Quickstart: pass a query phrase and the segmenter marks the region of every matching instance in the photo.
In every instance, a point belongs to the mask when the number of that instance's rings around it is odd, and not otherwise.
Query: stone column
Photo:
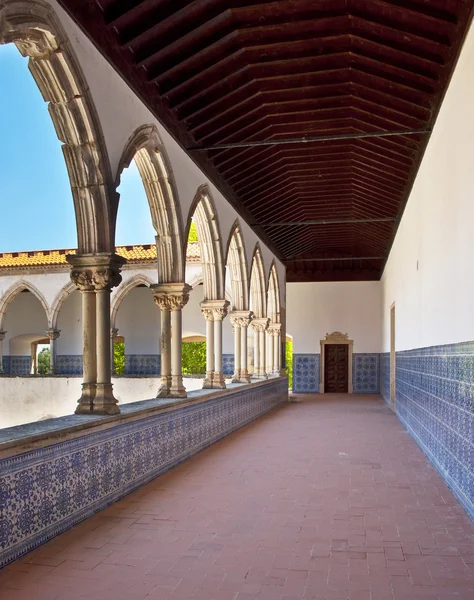
[[[203,389],[225,389],[226,386],[222,369],[222,322],[226,315],[229,302],[225,300],[208,300],[201,303],[201,309],[206,320],[206,349],[207,371],[206,378],[203,384]],[[211,348],[211,342],[213,347]]]
[[[3,363],[3,341],[7,332],[7,331],[0,329],[0,375],[4,374]]]
[[[51,328],[46,330],[46,334],[50,341],[50,374],[53,375],[56,373],[56,341],[60,335],[60,330],[55,329]]]
[[[71,279],[82,294],[83,338],[83,374],[82,395],[78,402],[76,414],[97,414],[108,415],[120,413],[117,401],[113,394],[113,387],[111,381],[110,311],[110,294],[112,287],[116,286],[121,282],[120,270],[126,259],[114,254],[100,253],[93,255],[68,255],[67,260],[72,266]]]
[[[119,329],[117,328],[111,328],[110,331],[110,341],[111,349],[110,347],[111,359],[111,371],[112,375],[116,374],[115,370],[114,351],[114,342],[116,337],[117,337]]]
[[[161,384],[157,397],[175,397],[186,398],[187,394],[183,384],[182,371],[182,310],[189,300],[189,294],[192,288],[184,283],[164,283],[151,286],[155,303],[159,306],[161,313],[161,336],[160,340]]]
[[[266,334],[266,371],[267,375],[272,374],[273,372],[273,357],[274,359],[273,344],[274,341],[273,332],[271,329],[267,329]]]
[[[248,358],[247,337],[248,327],[250,323],[252,315],[251,311],[234,311],[230,317],[234,330],[234,361],[235,365],[234,374],[232,381],[235,383],[250,383],[250,379],[248,371]]]
[[[255,339],[256,343],[255,352],[255,362],[254,377],[260,379],[267,379],[266,368],[266,356],[265,333],[267,329],[269,320],[268,318],[257,318],[252,320],[251,326],[255,332]]]
[[[273,341],[272,345],[273,349],[272,360],[272,368],[271,372],[276,375],[280,375],[281,355],[281,323],[273,323],[269,326],[268,330],[272,337]]]

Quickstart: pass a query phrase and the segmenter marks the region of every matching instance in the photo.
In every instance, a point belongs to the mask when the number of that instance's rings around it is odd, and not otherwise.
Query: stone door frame
[[[348,394],[352,394],[353,392],[352,364],[353,360],[353,347],[354,341],[349,338],[348,334],[344,334],[340,332],[336,331],[330,334],[326,334],[325,339],[319,341],[321,350],[320,359],[320,384],[319,389],[320,393],[325,393],[325,388],[324,374],[325,370],[325,346],[329,344],[344,344],[348,345]]]

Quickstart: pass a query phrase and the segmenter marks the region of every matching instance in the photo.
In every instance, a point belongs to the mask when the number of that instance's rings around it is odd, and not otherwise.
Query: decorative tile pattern
[[[390,353],[380,353],[379,381],[379,385],[380,393],[385,402],[389,404],[390,402]]]
[[[125,354],[125,375],[160,375],[161,371],[161,356],[158,354]]]
[[[226,375],[233,375],[234,371],[234,355],[232,354],[223,354],[223,374]]]
[[[353,393],[379,393],[379,353],[354,353],[353,356],[352,366],[353,388]]]
[[[293,354],[293,392],[298,393],[319,393],[320,367],[320,354]]]
[[[9,370],[9,374],[19,376],[27,376],[31,374],[31,356],[15,356],[11,355],[9,358],[10,366]]]
[[[82,375],[83,369],[83,355],[56,355],[56,375]]]
[[[8,355],[3,355],[3,360],[2,365],[3,363],[3,368],[4,374],[9,375],[11,371],[11,365],[10,356]]]
[[[400,419],[438,469],[448,484],[469,513],[474,519],[474,341],[445,345],[400,352],[396,353],[396,395],[395,410]]]
[[[0,461],[0,567],[38,546],[181,462],[233,431],[272,409],[288,397],[287,380],[283,379],[216,397],[202,403],[183,407],[86,435]]]

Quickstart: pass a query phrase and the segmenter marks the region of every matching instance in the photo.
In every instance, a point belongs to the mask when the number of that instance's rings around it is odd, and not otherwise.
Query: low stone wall
[[[74,413],[77,405],[77,401],[81,394],[82,377],[29,376],[31,377],[0,377],[0,429],[16,426],[21,424],[59,417]],[[112,378],[115,393],[120,405],[156,397],[160,384],[160,377],[140,376],[128,377],[124,376]],[[184,385],[189,392],[202,388],[202,378],[185,378]]]
[[[93,418],[81,426],[86,428],[81,431],[65,430],[63,436],[59,430],[48,437],[25,439],[0,445],[0,567],[38,546],[205,448],[236,429],[248,423],[285,401],[289,395],[287,378],[277,378],[265,382],[237,386],[233,389],[206,394],[196,391],[196,398],[165,407],[148,408],[140,410],[140,403],[127,407],[127,414],[115,417]]]

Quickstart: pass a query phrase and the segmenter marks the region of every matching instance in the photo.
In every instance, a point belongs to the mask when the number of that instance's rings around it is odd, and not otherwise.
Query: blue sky
[[[76,247],[77,241],[73,203],[68,176],[61,148],[45,103],[34,80],[28,70],[27,62],[12,44],[0,45],[0,130],[1,134],[0,153],[0,252]],[[126,244],[154,243],[154,233],[144,189],[137,169],[133,162],[131,167],[124,172],[119,190],[121,198],[117,226],[117,245]]]

